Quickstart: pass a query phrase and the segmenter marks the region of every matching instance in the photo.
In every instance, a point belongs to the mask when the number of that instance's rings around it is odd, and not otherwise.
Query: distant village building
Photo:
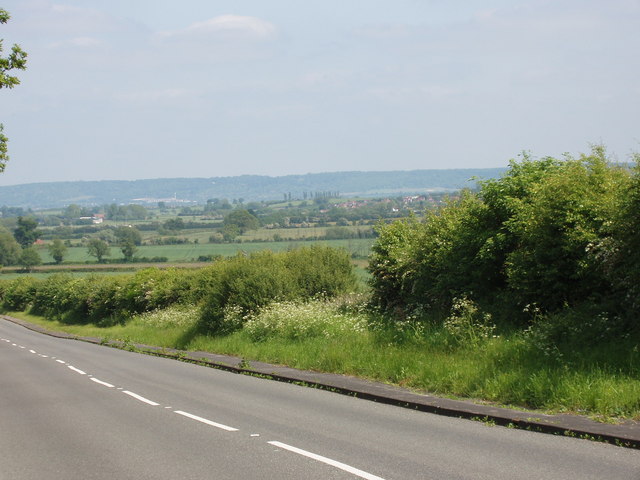
[[[409,196],[403,197],[403,202],[404,204],[408,204],[416,202],[426,201],[426,197],[422,195],[416,195],[412,196]]]
[[[350,209],[354,209],[362,207],[367,205],[369,203],[365,200],[361,200],[363,201],[349,201],[341,203],[334,204],[334,207],[341,208]]]
[[[105,216],[104,214],[93,214],[95,215],[81,217],[78,219],[83,220],[91,220],[93,224],[100,224],[104,222]]]

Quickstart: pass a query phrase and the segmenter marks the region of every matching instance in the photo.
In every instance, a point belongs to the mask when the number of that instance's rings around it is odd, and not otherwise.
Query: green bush
[[[357,286],[357,280],[347,251],[319,245],[312,246],[290,250],[283,256],[285,268],[289,274],[293,276],[295,282],[301,290],[301,297],[311,298],[320,294],[330,297],[353,292]]]
[[[414,286],[417,274],[416,263],[417,253],[423,233],[423,226],[416,218],[412,217],[408,219],[399,220],[391,224],[378,224],[376,230],[379,235],[377,241],[373,244],[369,262],[369,270],[371,274],[372,302],[387,312],[397,308],[401,309],[415,306],[418,302],[414,295],[417,290]],[[421,298],[420,303],[425,304],[424,296],[417,293]]]
[[[170,305],[181,302],[188,294],[190,290],[190,283],[184,279],[188,276],[184,270],[148,268],[139,271],[129,277],[118,293],[118,307],[131,313],[137,313],[164,308]]]
[[[105,321],[120,322],[129,316],[122,301],[122,293],[125,284],[130,276],[99,276],[91,276],[86,279],[86,297],[77,299],[81,302],[86,304],[87,315],[86,322],[92,321],[95,322]]]
[[[241,326],[246,316],[275,301],[288,301],[320,295],[333,296],[343,293],[348,293],[356,288],[357,281],[346,252],[326,247],[315,246],[279,253],[267,251],[259,252],[246,256],[242,254],[232,258],[220,261],[205,270],[206,298],[203,306],[201,325],[205,331],[213,333],[228,333]]]
[[[604,149],[596,145],[590,154],[574,158],[533,160],[526,155],[520,162],[512,161],[508,171],[503,178],[481,182],[479,192],[464,192],[439,210],[427,212],[423,222],[413,218],[377,227],[379,236],[373,247],[369,265],[374,304],[400,318],[416,311],[434,310],[448,312],[455,298],[466,298],[481,305],[483,309],[498,310],[516,324],[524,321],[523,308],[529,304],[535,304],[544,311],[551,312],[585,303],[595,303],[607,310],[625,308],[628,315],[630,303],[640,306],[637,286],[640,282],[640,242],[638,238],[640,195],[639,172],[632,178],[628,169],[608,163]]]
[[[19,311],[26,310],[32,302],[40,282],[32,277],[20,277],[6,283],[2,293],[2,307],[7,310]]]
[[[593,252],[597,257],[607,277],[616,289],[619,294],[616,299],[631,315],[635,319],[636,326],[640,326],[638,319],[640,315],[640,153],[635,158],[636,164],[633,177],[621,194],[621,203],[619,211],[612,218],[612,236],[593,245]]]
[[[569,159],[553,172],[549,172],[528,197],[514,208],[514,214],[507,222],[508,228],[518,243],[507,255],[505,269],[510,292],[521,306],[535,302],[544,310],[555,311],[567,305],[574,306],[588,299],[597,301],[613,294],[611,282],[603,272],[598,258],[594,253],[594,247],[612,235],[612,220],[620,209],[623,193],[630,180],[629,171],[608,164],[601,149],[595,149],[591,156],[583,156],[578,159]]]
[[[72,277],[66,274],[54,274],[39,283],[38,288],[35,290],[30,311],[35,314],[55,318],[62,312],[66,312],[69,308],[69,300],[68,296],[71,289],[68,288],[69,284],[73,281]]]

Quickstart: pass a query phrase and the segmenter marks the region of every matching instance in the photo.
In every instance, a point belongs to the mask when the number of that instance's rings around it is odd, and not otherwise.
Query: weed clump
[[[279,338],[287,340],[299,340],[316,337],[335,338],[354,332],[363,332],[366,328],[367,321],[366,316],[343,312],[339,304],[321,299],[303,302],[274,302],[246,319],[243,329],[253,341],[263,341],[269,338]]]

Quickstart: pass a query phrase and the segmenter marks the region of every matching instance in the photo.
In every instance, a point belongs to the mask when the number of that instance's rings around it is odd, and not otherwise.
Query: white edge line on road
[[[62,364],[63,364],[67,363],[63,361],[64,360],[56,359],[55,361]]]
[[[33,354],[36,354],[37,352],[35,350],[31,349],[28,351]]]
[[[94,377],[89,378],[96,383],[105,386],[109,388],[114,388],[114,385],[108,383],[100,380]]]
[[[69,365],[68,364],[68,368],[82,375],[86,375],[86,372],[83,371],[73,366]]]
[[[208,425],[228,431],[232,432],[233,431],[238,431],[238,429],[221,424],[183,411],[176,410],[175,413],[192,419]]]
[[[122,393],[126,394],[140,401],[148,404],[152,406],[156,406],[161,405],[146,398],[132,392],[123,389]]]
[[[266,443],[307,457],[337,468],[367,480],[384,480],[382,478],[342,463],[316,454],[276,441],[270,441]]]

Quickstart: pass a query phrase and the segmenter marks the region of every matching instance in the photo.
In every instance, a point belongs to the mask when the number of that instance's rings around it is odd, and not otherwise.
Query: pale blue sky
[[[23,83],[13,90],[0,90],[0,119],[9,135],[11,162],[0,178],[0,185],[48,181],[228,176],[245,174],[280,175],[328,171],[491,167],[502,166],[524,149],[538,156],[587,151],[590,143],[604,142],[613,157],[624,162],[632,151],[639,151],[640,71],[640,0],[524,0],[520,1],[370,0],[247,0],[225,1],[183,0],[0,0],[0,6],[13,14],[10,23],[0,27],[6,48],[16,42],[29,52],[29,69],[19,74]]]

